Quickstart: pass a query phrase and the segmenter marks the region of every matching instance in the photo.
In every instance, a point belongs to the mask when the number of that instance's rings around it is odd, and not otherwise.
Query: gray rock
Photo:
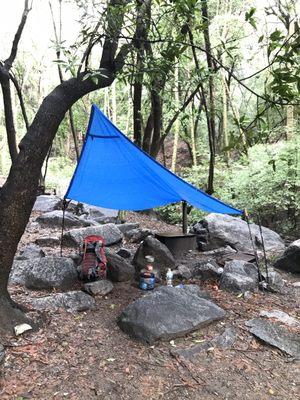
[[[119,255],[108,252],[107,255],[107,277],[113,281],[120,282],[125,282],[130,280],[134,277],[135,271],[134,267],[132,265]]]
[[[289,272],[296,273],[300,273],[300,239],[297,240],[291,243],[285,251],[282,257],[281,257],[274,263],[274,267],[277,268],[282,269]]]
[[[185,358],[185,359],[189,360],[197,356],[201,353],[208,350],[208,349],[216,347],[225,350],[231,348],[235,342],[237,337],[237,333],[234,327],[230,327],[225,329],[225,331],[219,336],[209,341],[184,349],[180,349],[172,350],[171,354],[177,357]]]
[[[219,280],[223,272],[223,268],[220,267],[215,261],[211,259],[212,260],[200,260],[193,263],[189,266],[193,278],[197,278],[203,280]]]
[[[125,248],[121,248],[115,253],[117,254],[123,258],[127,259],[131,258],[132,254],[131,254],[130,250],[129,250]]]
[[[255,264],[251,263],[241,260],[230,260],[225,263],[224,269],[224,273],[231,273],[240,275],[251,278],[258,282],[258,270]]]
[[[276,347],[288,354],[296,359],[300,359],[300,336],[298,333],[294,333],[283,327],[264,319],[260,318],[255,318],[246,322],[246,326],[248,326],[250,331],[252,334],[268,344]]]
[[[102,295],[102,296],[106,295],[112,291],[113,289],[113,284],[108,280],[97,280],[99,281],[85,283],[84,286],[84,290],[88,293],[92,295]]]
[[[121,224],[117,224],[117,226],[123,234],[134,229],[138,229],[139,227],[139,223],[125,223]]]
[[[63,219],[63,211],[61,210],[56,210],[54,211],[48,212],[39,216],[36,220],[42,227],[62,227]],[[71,213],[67,211],[65,213],[64,224],[66,228],[82,227],[86,227],[91,225],[92,224],[88,220],[82,219]]]
[[[187,280],[192,278],[192,273],[189,267],[185,265],[180,265],[175,269],[177,270],[173,270],[173,273],[174,277],[182,278]]]
[[[132,229],[130,230],[129,230],[124,233],[124,237],[127,242],[135,243],[139,243],[144,240],[144,239],[150,235],[154,235],[153,234],[149,229]]]
[[[268,274],[269,282],[268,282],[273,288],[278,290],[279,289],[283,288],[285,284],[280,274],[277,272],[273,270],[269,270]],[[263,275],[265,278],[266,279],[267,277],[265,273]]]
[[[115,224],[107,224],[103,225],[95,226],[85,228],[73,229],[63,235],[63,245],[72,247],[80,245],[85,237],[91,235],[99,235],[105,238],[105,244],[108,246],[118,242],[122,240],[122,234]]]
[[[235,254],[237,251],[231,247],[227,245],[228,246],[218,248],[216,249],[202,252],[202,255],[205,256],[210,257],[214,257],[218,258],[219,257],[223,257],[226,255]]]
[[[224,332],[219,336],[215,338],[211,341],[211,345],[215,347],[218,347],[222,349],[229,349],[232,347],[236,340],[237,336],[237,332],[235,328],[233,327],[228,327],[230,328],[226,328]]]
[[[3,345],[1,343],[0,346],[0,365],[2,364],[5,358],[5,349]]]
[[[62,207],[62,201],[59,197],[52,195],[39,195],[41,196],[37,196],[35,203],[33,207],[33,211],[37,211],[48,212],[61,209]]]
[[[207,216],[200,224],[209,232],[205,236],[205,245],[201,250],[212,250],[228,245],[236,250],[244,252],[251,252],[253,251],[248,229],[247,223],[241,219],[224,214],[216,214],[212,213]],[[285,248],[284,242],[278,234],[268,228],[262,227],[264,242],[267,253],[276,254],[282,254]],[[259,226],[254,224],[250,224],[251,230],[257,250],[262,250],[262,245],[260,237]]]
[[[38,310],[57,310],[63,308],[70,312],[83,311],[95,308],[95,301],[93,297],[81,291],[71,291],[71,292],[51,294],[51,295],[44,297],[32,299],[30,303],[31,303],[34,308]]]
[[[300,282],[295,282],[291,285],[295,288],[299,288],[300,290]]]
[[[224,272],[221,277],[220,284],[220,289],[229,291],[237,293],[250,291],[254,291],[256,290],[258,285],[257,281],[252,278],[248,276],[244,276],[239,274],[227,272]]]
[[[14,285],[16,284],[21,285],[25,285],[25,278],[27,274],[27,273],[31,268],[31,260],[15,260],[13,263],[9,278],[9,284]]]
[[[35,243],[41,246],[50,247],[51,247],[55,246],[60,245],[60,238],[56,236],[49,236],[45,235],[40,237],[35,240]]]
[[[44,252],[38,245],[34,244],[30,244],[26,246],[20,251],[20,254],[16,257],[14,258],[17,260],[24,260],[36,258],[40,258],[45,257],[45,253]]]
[[[300,327],[300,321],[291,316],[284,312],[280,310],[276,310],[266,311],[262,310],[264,311],[260,311],[259,315],[263,317],[272,318],[273,318],[286,325],[294,327]]]
[[[30,264],[30,268],[27,269],[25,277],[25,286],[31,289],[48,289],[59,288],[64,290],[70,288],[77,280],[77,272],[73,262],[70,258],[62,257],[45,257],[41,259],[34,259],[29,261],[28,264]]]
[[[161,339],[173,339],[200,328],[212,322],[222,319],[225,315],[225,311],[210,301],[202,298],[200,289],[191,288],[187,285],[182,288],[177,288],[164,286],[140,298],[124,309],[118,320],[118,323],[121,329],[133,337],[141,341],[151,343]]]
[[[172,254],[168,248],[157,239],[149,235],[145,240],[145,241],[141,243],[136,253],[135,254],[132,262],[135,267],[137,276],[139,274],[140,270],[146,267],[147,263],[145,256],[150,255],[154,257],[153,267],[160,272],[160,274],[164,276],[166,273],[168,268],[175,269],[175,260]]]
[[[98,224],[107,224],[112,223],[116,224],[118,220],[118,218],[116,217],[111,217],[103,216],[101,217],[94,218],[93,220],[88,219],[90,220],[87,221],[93,221]]]
[[[118,216],[118,210],[109,209],[101,207],[90,205],[84,203],[84,211],[87,215],[89,219],[95,219],[103,217],[108,217],[117,218]]]

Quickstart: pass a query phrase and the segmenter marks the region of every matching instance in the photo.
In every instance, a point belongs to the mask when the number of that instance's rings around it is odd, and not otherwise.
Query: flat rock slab
[[[81,311],[85,311],[91,309],[95,307],[95,301],[93,297],[81,291],[72,291],[70,292],[53,294],[45,297],[33,299],[31,300],[31,304],[35,309],[43,311],[44,310],[55,310],[63,308],[71,312]]]
[[[123,236],[121,231],[117,227],[115,224],[107,224],[103,225],[95,226],[85,228],[73,229],[63,235],[63,245],[73,247],[80,245],[85,237],[91,235],[98,235],[104,237],[106,246],[108,246],[117,243],[121,241]]]
[[[237,333],[235,328],[231,327],[225,329],[225,330],[222,334],[211,340],[185,349],[181,349],[171,350],[171,354],[176,357],[181,357],[190,360],[197,356],[201,353],[215,347],[225,350],[231,348],[235,342],[237,337]]]
[[[151,344],[158,340],[171,339],[182,336],[203,326],[221,319],[225,317],[225,311],[212,302],[201,297],[202,293],[200,289],[194,285],[188,285],[181,288],[177,288],[164,286],[152,292],[137,300],[124,309],[119,318],[118,323],[122,330],[134,338]]]
[[[55,210],[50,212],[45,213],[37,217],[36,221],[43,227],[62,227],[63,219],[63,210]],[[93,224],[91,221],[84,219],[78,217],[70,212],[66,211],[64,218],[64,225],[66,228],[83,227],[87,227]]]
[[[294,333],[276,323],[273,323],[267,320],[260,318],[255,318],[250,320],[245,323],[250,329],[249,330],[252,334],[261,340],[268,344],[278,348],[289,355],[296,359],[300,359],[300,337],[299,333]]]
[[[55,246],[60,245],[60,238],[56,236],[41,236],[35,240],[35,243],[39,245],[40,246],[51,247]]]
[[[262,310],[259,315],[263,317],[275,319],[284,324],[293,327],[299,327],[300,329],[300,321],[284,312],[280,310],[276,310],[266,311]]]
[[[84,286],[84,290],[88,293],[92,295],[102,295],[102,296],[106,295],[112,291],[113,289],[113,284],[108,280],[100,280],[98,281],[85,283]]]
[[[32,210],[36,211],[49,212],[54,210],[58,210],[62,208],[62,201],[59,197],[52,195],[41,195],[36,198],[36,200]]]

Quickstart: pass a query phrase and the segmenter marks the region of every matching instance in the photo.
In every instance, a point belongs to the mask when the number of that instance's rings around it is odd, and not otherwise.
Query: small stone
[[[91,282],[84,284],[84,290],[88,293],[94,295],[102,295],[102,296],[106,295],[112,291],[113,289],[113,284],[108,280],[97,280],[99,281]]]
[[[123,258],[127,259],[131,258],[132,254],[131,253],[128,249],[124,248],[120,248],[116,253],[117,254]]]
[[[14,259],[19,260],[23,260],[35,258],[40,258],[45,257],[45,253],[44,252],[38,245],[34,244],[29,244],[21,250],[19,255]]]
[[[18,335],[16,336],[23,334],[25,332],[33,329],[29,324],[25,323],[21,324],[20,324],[14,327],[15,335]]]
[[[295,282],[291,285],[296,288],[300,288],[300,282]]]

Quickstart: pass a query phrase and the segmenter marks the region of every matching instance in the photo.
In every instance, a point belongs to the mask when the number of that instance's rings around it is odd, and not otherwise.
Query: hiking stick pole
[[[251,231],[249,219],[249,216],[247,211],[245,208],[244,213],[247,224],[250,238],[251,242],[255,257],[256,264],[258,271],[258,276],[259,282],[263,281],[263,278],[260,270],[258,256]]]
[[[264,261],[266,272],[266,280],[268,284],[269,282],[269,276],[267,260],[266,252],[265,247],[263,235],[262,230],[260,215],[261,214],[257,213],[257,217],[260,233],[260,234],[262,245],[264,257]]]
[[[69,204],[69,203],[65,198],[63,199],[62,208],[63,213],[62,222],[61,238],[60,243],[60,257],[62,257],[62,244],[64,231],[65,223],[65,212]]]

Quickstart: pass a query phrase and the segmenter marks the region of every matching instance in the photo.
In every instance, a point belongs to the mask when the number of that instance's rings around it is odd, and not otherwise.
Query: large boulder
[[[40,258],[45,257],[45,253],[44,252],[38,245],[34,244],[30,244],[26,246],[25,246],[15,258],[15,260],[26,260],[36,258]]]
[[[135,271],[134,267],[127,261],[122,257],[119,255],[109,252],[107,252],[107,277],[113,281],[118,282],[125,282],[130,280],[134,277]]]
[[[70,288],[77,280],[77,272],[73,262],[70,258],[62,257],[46,257],[39,259],[28,260],[28,267],[25,273],[25,286],[31,289],[48,289],[59,288],[64,290]]]
[[[58,236],[54,236],[44,235],[45,236],[38,237],[35,241],[35,243],[41,246],[50,247],[60,245],[61,241],[61,240]]]
[[[290,244],[281,257],[274,263],[274,267],[277,268],[282,269],[289,272],[296,273],[300,273],[300,239],[298,239]]]
[[[51,211],[58,210],[62,208],[62,201],[59,197],[52,195],[39,195],[41,196],[37,196],[35,203],[33,207],[33,211],[49,212]]]
[[[77,273],[72,259],[63,257],[44,257],[42,258],[35,258],[23,260],[15,260],[13,264],[9,279],[10,284],[30,285],[30,281],[26,280],[29,275],[32,279],[33,285],[38,285],[38,288],[45,288],[49,289],[53,287],[62,287],[64,288],[72,285],[77,280]]]
[[[85,228],[73,229],[63,235],[63,245],[73,247],[80,245],[85,237],[91,235],[98,235],[104,237],[106,246],[108,246],[121,241],[123,236],[121,231],[117,227],[115,224],[106,224],[104,225],[94,226]]]
[[[252,244],[249,236],[249,232],[247,222],[241,219],[224,214],[217,214],[211,213],[201,223],[197,223],[192,230],[195,234],[199,235],[200,241],[197,241],[202,251],[211,250],[229,245],[236,250],[244,252],[253,252]],[[279,235],[275,232],[267,228],[262,227],[264,242],[266,251],[270,254],[282,254],[285,248],[285,244]],[[250,224],[250,227],[256,249],[258,250],[262,250],[262,244],[260,235],[259,226],[255,224]],[[200,226],[202,226],[202,232],[200,227]]]
[[[149,235],[140,245],[136,253],[135,254],[132,262],[135,267],[138,276],[141,269],[145,268],[148,263],[144,256],[150,255],[154,257],[154,261],[153,265],[154,269],[160,272],[160,274],[165,275],[168,268],[174,269],[175,265],[175,260],[172,254],[168,248],[157,239]]]
[[[88,294],[81,291],[71,291],[71,292],[51,294],[51,295],[44,297],[32,299],[30,302],[34,309],[41,310],[41,311],[48,310],[57,310],[63,308],[70,312],[83,311],[95,308],[95,301],[93,297]]]
[[[35,220],[43,227],[61,227],[63,222],[63,211],[61,210],[56,210],[42,214]],[[65,213],[64,221],[64,225],[66,228],[83,227],[87,227],[92,225],[91,221],[77,217],[77,216],[67,211]]]
[[[161,339],[173,339],[184,335],[212,322],[222,319],[225,315],[225,311],[212,302],[203,298],[201,290],[195,285],[188,285],[181,288],[164,286],[140,298],[125,308],[118,319],[118,323],[122,330],[134,338],[144,342],[152,343]]]

